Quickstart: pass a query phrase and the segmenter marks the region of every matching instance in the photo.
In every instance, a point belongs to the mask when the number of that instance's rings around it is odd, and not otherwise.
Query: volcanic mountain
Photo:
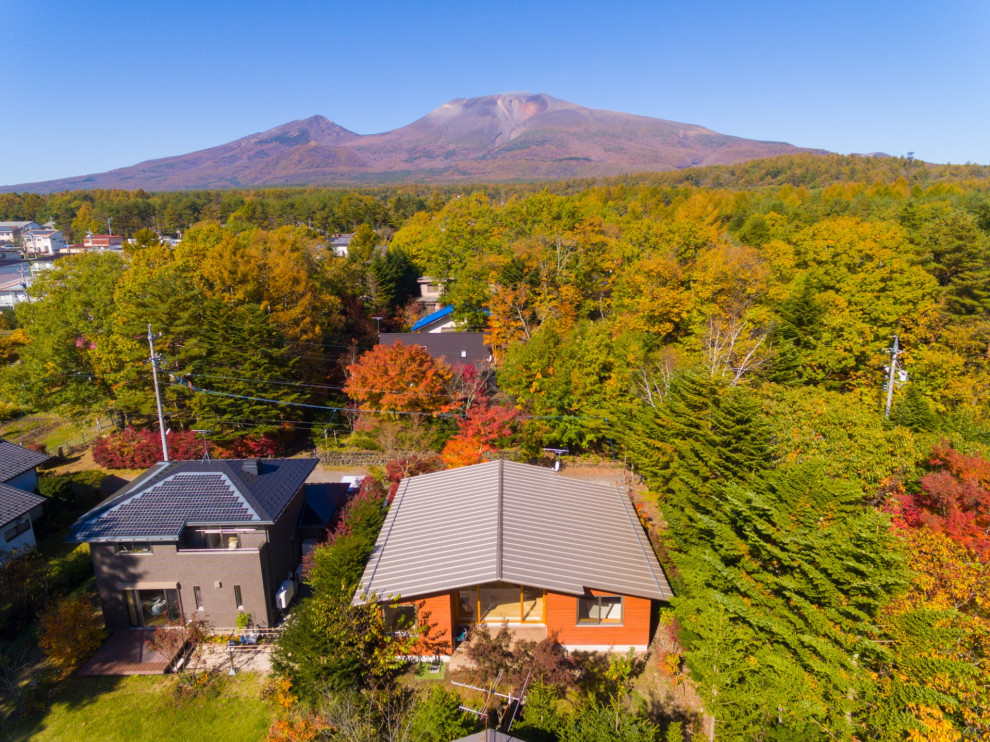
[[[740,162],[750,159],[811,151],[780,142],[765,142],[724,135],[702,127],[628,114],[586,108],[542,94],[512,93],[451,101],[404,127],[380,134],[362,135],[347,130],[321,116],[296,121],[219,146],[189,154],[149,161],[99,174],[2,187],[0,191],[46,192],[99,188],[171,190],[275,185],[323,185],[384,183],[531,180],[602,176]]]

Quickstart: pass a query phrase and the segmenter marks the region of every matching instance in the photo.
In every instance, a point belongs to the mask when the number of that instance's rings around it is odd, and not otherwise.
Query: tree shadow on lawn
[[[77,712],[98,701],[102,695],[116,691],[124,678],[116,676],[84,677],[72,676],[54,685],[48,685],[42,682],[35,687],[25,690],[30,697],[26,699],[26,710],[17,721],[6,720],[0,728],[0,739],[11,742],[23,742],[34,739],[49,728],[52,715],[57,708],[60,713],[72,713]],[[86,738],[80,729],[72,735],[77,739]]]

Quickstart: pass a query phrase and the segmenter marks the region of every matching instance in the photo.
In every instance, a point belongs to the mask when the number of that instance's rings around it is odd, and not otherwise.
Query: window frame
[[[114,542],[114,554],[144,555],[153,553],[153,548],[150,541],[136,541],[132,542]],[[138,545],[146,546],[148,548],[132,548]]]
[[[623,626],[625,611],[624,596],[620,595],[587,595],[578,597],[576,609],[576,625],[581,626]],[[582,618],[582,601],[589,602],[594,600],[594,605],[598,608],[599,616],[601,615],[601,607],[603,599],[610,601],[617,599],[620,610],[619,618],[615,619],[603,619],[599,617],[598,619]]]
[[[8,544],[18,537],[31,529],[31,522],[30,518],[23,518],[4,531],[4,539]]]
[[[545,588],[529,587],[512,583],[501,583],[505,587],[518,587],[519,591],[518,608],[518,616],[507,621],[513,625],[546,625],[547,599],[548,592]],[[501,584],[497,581],[490,583],[484,583],[457,589],[458,597],[455,614],[456,619],[463,624],[477,624],[496,625],[507,622],[504,617],[496,618],[484,618],[482,609],[481,592],[485,586]],[[540,591],[540,597],[531,597],[532,601],[539,605],[538,616],[526,620],[526,590]],[[463,602],[468,602],[473,605],[474,616],[466,615],[463,611]]]

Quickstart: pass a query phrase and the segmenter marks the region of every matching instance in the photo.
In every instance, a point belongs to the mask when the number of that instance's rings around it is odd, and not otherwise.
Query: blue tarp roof
[[[452,314],[454,310],[453,306],[446,306],[418,320],[412,327],[412,331],[417,331],[423,327]]]

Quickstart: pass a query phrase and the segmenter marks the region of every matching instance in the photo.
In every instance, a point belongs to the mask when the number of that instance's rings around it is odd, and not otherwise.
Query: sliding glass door
[[[457,596],[458,620],[462,623],[544,623],[545,591],[541,589],[521,586],[516,584],[497,582],[460,589]]]
[[[182,613],[177,590],[130,590],[124,591],[124,595],[131,626],[137,627],[166,625],[181,621]]]

